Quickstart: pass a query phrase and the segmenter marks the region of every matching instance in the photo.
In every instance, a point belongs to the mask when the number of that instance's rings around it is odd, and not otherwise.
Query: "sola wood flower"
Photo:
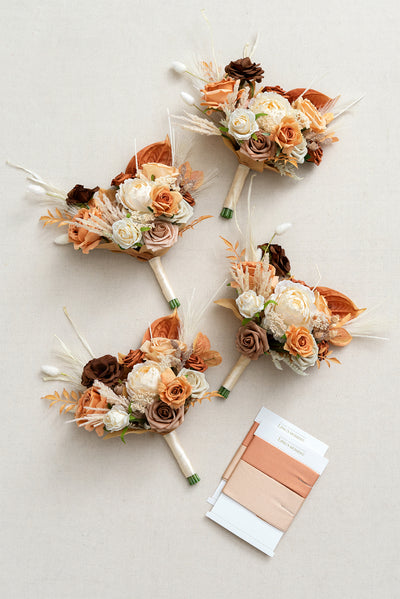
[[[95,249],[102,249],[129,255],[149,263],[156,277],[164,296],[172,309],[180,305],[161,264],[161,258],[178,240],[182,234],[208,216],[201,217],[193,221],[195,198],[204,180],[203,171],[193,171],[188,162],[179,162],[168,135],[164,141],[151,144],[135,154],[124,171],[114,177],[109,188],[87,188],[80,184],[76,185],[67,193],[46,182],[36,174],[16,165],[10,165],[25,171],[32,191],[49,205],[48,213],[40,218],[43,224],[67,228],[67,232],[55,240],[56,245],[69,244],[86,254]]]
[[[47,381],[59,380],[74,385],[74,389],[45,396],[54,405],[58,405],[60,414],[64,412],[73,414],[73,422],[88,431],[95,431],[99,437],[109,438],[118,437],[124,442],[127,434],[152,432],[162,435],[170,448],[181,470],[191,485],[200,481],[180,443],[175,431],[183,422],[190,407],[206,398],[210,399],[218,394],[210,391],[204,370],[217,365],[222,361],[219,353],[211,349],[209,339],[200,332],[191,343],[183,338],[183,327],[175,309],[171,315],[155,320],[145,332],[140,347],[123,354],[95,357],[88,343],[76,328],[65,308],[65,312],[90,358],[89,362],[82,359],[61,342],[62,356],[66,365],[66,371],[47,365],[42,367],[43,379]],[[196,358],[205,366],[202,371],[191,367],[192,360],[197,365]]]
[[[353,301],[342,293],[326,287],[318,286],[312,287],[305,282],[294,279],[290,272],[290,263],[281,245],[271,243],[274,237],[290,225],[286,224],[277,228],[272,240],[255,248],[247,240],[246,249],[240,251],[238,242],[234,245],[224,239],[229,255],[231,281],[230,286],[236,290],[238,297],[216,300],[217,305],[230,309],[241,322],[236,338],[236,348],[241,355],[219,390],[219,394],[226,398],[250,362],[264,355],[270,357],[277,368],[282,371],[282,362],[290,367],[296,374],[305,375],[308,369],[325,361],[330,368],[331,363],[340,363],[332,354],[331,347],[343,347],[352,341],[351,328],[357,333],[361,330],[355,323],[364,311],[356,306]],[[357,336],[373,337],[369,333]]]
[[[250,170],[260,172],[267,170],[296,179],[301,179],[297,174],[299,165],[308,162],[320,165],[324,147],[339,140],[330,127],[331,122],[354,104],[332,112],[337,100],[311,88],[297,88],[286,91],[279,86],[263,85],[264,69],[252,60],[253,50],[246,46],[243,58],[231,62],[222,68],[210,61],[202,61],[190,71],[185,68],[176,69],[175,62],[172,66],[177,73],[189,75],[200,96],[200,106],[196,105],[196,100],[182,92],[182,98],[188,104],[197,108],[202,115],[186,113],[185,117],[175,117],[183,127],[201,134],[221,136],[227,148],[235,154],[239,164],[221,213],[223,218],[231,218],[247,176]]]

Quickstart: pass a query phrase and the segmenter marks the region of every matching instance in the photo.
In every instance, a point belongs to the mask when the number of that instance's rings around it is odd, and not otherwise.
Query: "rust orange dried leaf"
[[[337,315],[341,318],[343,318],[350,314],[350,318],[351,320],[355,318],[365,311],[365,309],[359,309],[352,300],[340,292],[326,287],[317,287],[316,289],[325,299],[332,314]]]

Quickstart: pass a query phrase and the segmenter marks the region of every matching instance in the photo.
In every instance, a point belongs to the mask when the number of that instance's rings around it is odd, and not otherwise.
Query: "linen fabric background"
[[[398,213],[398,47],[399,7],[394,0],[379,5],[369,0],[318,2],[186,2],[91,1],[0,1],[2,92],[1,96],[2,292],[1,508],[2,544],[1,586],[4,597],[78,599],[128,596],[163,599],[246,598],[265,595],[291,599],[353,597],[396,597],[398,590],[398,550],[395,524],[399,515],[397,348],[399,300]],[[341,141],[326,150],[321,166],[304,165],[301,183],[266,173],[253,180],[254,236],[260,243],[269,239],[276,225],[290,220],[294,226],[282,239],[296,277],[317,284],[319,268],[322,284],[344,292],[361,307],[381,306],[377,314],[390,341],[357,340],[334,354],[343,362],[301,378],[290,371],[278,372],[267,358],[251,364],[228,400],[214,400],[192,408],[178,434],[202,481],[193,488],[188,486],[162,438],[149,435],[105,442],[65,422],[41,397],[57,388],[39,378],[40,364],[54,363],[55,332],[72,347],[78,344],[61,308],[66,305],[97,354],[124,352],[137,345],[149,321],[169,312],[149,267],[130,258],[96,251],[87,256],[53,244],[58,230],[39,225],[40,207],[24,197],[24,176],[4,166],[6,158],[27,166],[61,187],[107,185],[133,155],[135,137],[139,149],[167,134],[166,108],[178,115],[185,109],[178,92],[192,92],[190,82],[169,72],[170,61],[210,57],[209,33],[199,10],[205,8],[214,30],[216,51],[222,65],[241,56],[243,45],[261,32],[255,58],[265,68],[265,82],[288,88],[308,86],[315,76],[322,76],[312,86],[349,102],[364,93],[366,98],[334,126]],[[205,518],[206,501],[262,404],[328,443],[330,463],[271,560]],[[218,166],[219,176],[197,204],[196,213],[216,216],[190,231],[162,260],[182,303],[193,293],[198,306],[204,304],[227,276],[225,250],[219,234],[235,242],[238,237],[234,224],[217,217],[238,163],[218,139],[197,136],[191,158],[192,165],[205,171]],[[223,365],[206,373],[212,388],[216,390],[238,356],[233,343],[238,324],[232,313],[212,304],[200,326],[223,356]],[[247,185],[237,215],[244,224]]]

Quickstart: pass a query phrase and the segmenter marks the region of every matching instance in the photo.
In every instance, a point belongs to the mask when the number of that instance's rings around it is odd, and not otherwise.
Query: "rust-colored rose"
[[[168,216],[172,216],[178,212],[180,202],[182,201],[182,195],[176,191],[171,191],[167,185],[155,185],[152,189],[150,194],[151,200],[151,207],[155,216],[165,215]]]
[[[187,360],[185,364],[185,367],[200,372],[205,372],[208,368],[208,366],[200,356],[196,354],[191,354]]]
[[[128,354],[124,356],[123,354],[118,354],[118,360],[121,365],[127,367],[125,368],[131,369],[136,364],[144,361],[144,353],[139,349],[134,350],[130,350]]]
[[[289,154],[296,145],[300,144],[303,139],[299,125],[295,118],[289,116],[285,116],[281,121],[275,133],[274,137],[276,142],[281,148],[283,153]]]
[[[191,395],[192,389],[185,376],[177,377],[172,370],[168,368],[161,375],[161,381],[158,389],[161,400],[170,406],[176,408],[182,406],[187,398]]]
[[[325,339],[318,344],[318,359],[319,361],[323,361],[327,358],[329,353],[330,353],[330,347],[329,343]]]
[[[324,117],[312,103],[307,99],[302,98],[304,97],[299,97],[294,103],[294,108],[301,111],[307,116],[310,121],[310,129],[317,133],[322,133],[326,128],[326,121]]]
[[[186,202],[193,207],[196,203],[195,200],[192,195],[188,192],[184,192],[183,195],[183,200],[184,198]]]
[[[83,369],[81,381],[83,386],[90,387],[96,379],[98,380],[106,385],[111,386],[117,383],[120,378],[122,371],[122,367],[118,362],[117,358],[111,355],[104,355],[104,356],[90,360]]]
[[[240,353],[248,357],[249,359],[254,360],[258,359],[262,354],[268,351],[269,347],[266,330],[252,321],[247,324],[239,328],[236,338],[236,347]]]
[[[264,72],[260,65],[260,64],[253,63],[249,57],[245,57],[231,62],[225,67],[225,71],[228,75],[234,79],[238,79],[242,81],[254,81],[260,83],[262,80]]]
[[[261,89],[261,92],[273,92],[278,94],[284,97],[286,97],[286,92],[279,86],[266,86]]]
[[[299,355],[303,357],[308,357],[313,355],[314,351],[314,338],[307,328],[303,327],[297,327],[292,324],[286,332],[286,341],[284,347],[289,353],[296,356]]]
[[[226,101],[228,96],[233,92],[235,84],[235,79],[228,77],[220,81],[208,83],[201,91],[202,92],[204,101],[200,103],[211,108],[217,108],[223,105]]]
[[[99,245],[101,237],[97,234],[89,231],[80,223],[78,226],[77,219],[81,219],[87,222],[89,227],[92,215],[95,216],[101,217],[101,212],[96,208],[88,210],[83,208],[79,210],[68,227],[68,233],[69,241],[73,243],[75,250],[81,249],[83,254],[88,254],[90,250],[94,249]]]
[[[163,337],[168,339],[172,339],[179,340],[180,320],[177,314],[177,308],[170,315],[156,319],[150,326],[146,331],[142,340],[142,344],[153,337]]]
[[[100,408],[102,409],[107,407],[107,400],[100,395],[93,387],[89,387],[79,399],[75,413],[75,418],[78,419],[82,418],[91,414],[99,414],[100,412],[93,408]],[[95,427],[88,423],[84,427],[88,432],[95,430],[99,437],[103,436],[104,430],[102,426]],[[76,423],[79,425],[84,421],[80,420]]]
[[[162,401],[156,400],[146,408],[145,414],[148,422],[152,430],[157,433],[166,434],[174,430],[180,426],[184,419],[184,407],[183,405],[177,408],[174,408]]]
[[[96,187],[92,189],[84,187],[83,185],[77,184],[68,192],[66,200],[67,205],[74,206],[72,205],[87,204],[99,188],[100,187]]]
[[[323,149],[319,144],[315,143],[315,150],[308,146],[308,155],[307,162],[312,162],[317,166],[319,166],[322,160],[323,154]]]
[[[265,135],[259,131],[255,134],[256,138],[251,137],[242,143],[239,151],[244,154],[257,161],[265,161],[275,156],[276,150],[276,144],[272,136]]]

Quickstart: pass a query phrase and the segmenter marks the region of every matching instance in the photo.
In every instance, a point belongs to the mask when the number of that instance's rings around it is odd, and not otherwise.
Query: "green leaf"
[[[228,128],[221,125],[222,126],[219,126],[220,131],[225,132],[225,133],[229,131],[229,129]]]
[[[151,227],[147,226],[142,226],[140,229],[141,232],[144,232],[150,230]]]
[[[253,139],[257,141],[258,139],[257,133],[253,133],[251,136]]]
[[[137,418],[131,414],[130,413],[129,420],[131,422],[138,421],[138,418]]]
[[[154,181],[155,181],[155,176],[153,173],[151,176],[151,180]]]
[[[131,213],[128,212],[126,215],[126,218],[130,218],[131,217]]]
[[[242,321],[242,326],[248,324],[251,320],[252,322],[252,318],[244,318]]]
[[[311,157],[309,153],[308,152],[304,158],[305,161],[310,161]]]
[[[266,113],[257,113],[255,116],[256,121],[259,117],[265,116],[268,116],[268,114]]]
[[[122,431],[120,436],[121,440],[124,444],[126,444],[125,437],[124,439],[126,432],[127,432],[129,427],[127,427],[129,426],[125,427]]]

